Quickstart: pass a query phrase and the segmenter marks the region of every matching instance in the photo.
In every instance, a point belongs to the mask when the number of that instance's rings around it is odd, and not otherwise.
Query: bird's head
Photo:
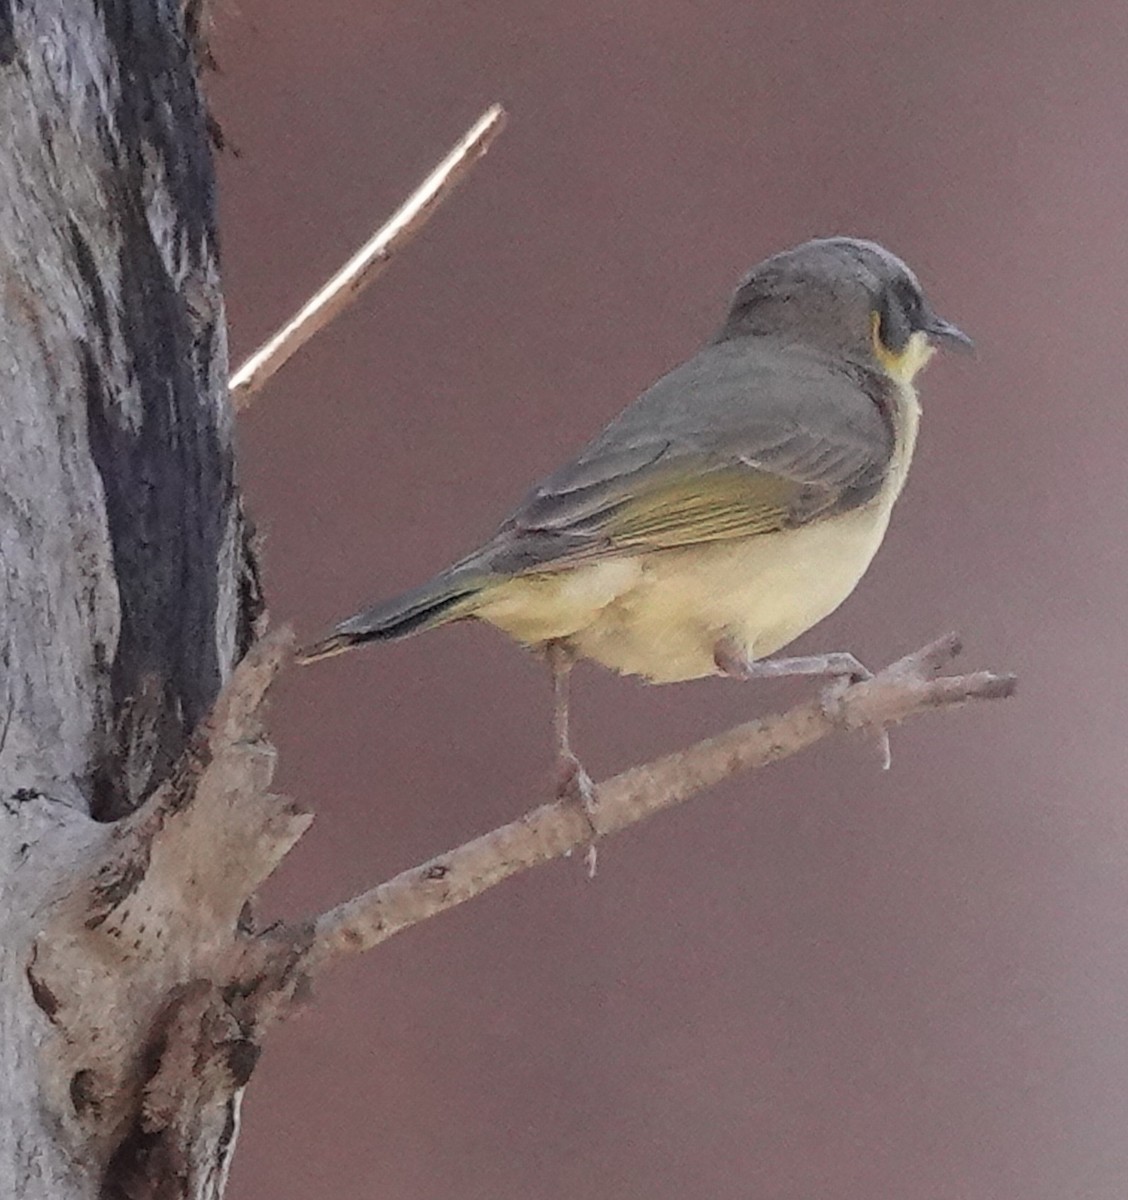
[[[719,339],[747,336],[765,336],[799,342],[873,364],[898,381],[907,383],[927,363],[939,341],[970,348],[972,340],[954,325],[938,315],[927,300],[914,273],[902,260],[874,242],[844,237],[815,239],[762,261],[743,279],[735,295]]]

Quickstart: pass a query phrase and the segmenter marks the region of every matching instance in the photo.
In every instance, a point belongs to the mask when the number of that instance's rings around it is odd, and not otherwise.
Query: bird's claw
[[[583,814],[589,828],[590,834],[585,850],[584,859],[588,877],[592,878],[596,875],[598,854],[596,843],[597,832],[593,819],[596,803],[596,786],[576,756],[568,754],[560,757],[557,761],[555,794],[558,800],[575,805]]]
[[[843,671],[820,693],[820,707],[827,719],[844,729],[851,731],[858,727],[848,723],[841,703],[846,693],[853,685],[873,679],[875,674],[851,655],[843,655]],[[876,744],[880,758],[882,770],[889,770],[891,766],[891,746],[888,731],[884,726],[867,725],[862,727],[864,731]]]

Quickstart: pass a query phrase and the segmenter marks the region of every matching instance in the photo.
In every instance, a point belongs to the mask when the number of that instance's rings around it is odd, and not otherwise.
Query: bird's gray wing
[[[886,379],[849,373],[824,359],[790,347],[711,345],[650,388],[571,463],[538,486],[473,560],[495,573],[555,570],[589,559],[751,536],[793,527],[864,504],[876,495],[886,474],[893,446]]]

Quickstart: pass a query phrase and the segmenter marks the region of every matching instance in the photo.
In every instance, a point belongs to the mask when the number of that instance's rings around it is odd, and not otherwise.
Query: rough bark
[[[227,679],[255,620],[254,575],[234,479],[224,317],[218,276],[213,181],[206,114],[196,83],[202,8],[175,0],[0,0],[0,108],[6,119],[0,158],[0,335],[5,365],[0,381],[0,604],[0,996],[0,1194],[36,1198],[219,1194],[169,1181],[154,1191],[136,1165],[156,1119],[138,1084],[145,1071],[161,1072],[156,1046],[218,1028],[225,1008],[198,980],[190,963],[157,958],[156,979],[131,977],[131,1045],[81,1063],[96,1027],[74,1007],[79,997],[106,1002],[106,991],[90,985],[100,963],[112,977],[106,934],[94,931],[64,972],[51,972],[74,930],[59,918],[98,874],[123,828],[102,823],[134,811],[184,760],[191,736]],[[232,1086],[226,1086],[218,1129],[191,1135],[214,1149],[231,1117]]]

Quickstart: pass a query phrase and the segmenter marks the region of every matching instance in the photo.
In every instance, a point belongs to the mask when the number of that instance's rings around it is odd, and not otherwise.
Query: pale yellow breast
[[[714,649],[722,637],[736,643],[753,659],[775,653],[837,608],[855,588],[882,542],[893,505],[903,487],[915,445],[920,410],[911,387],[903,386],[898,404],[896,448],[883,491],[863,508],[789,531],[596,562],[557,573],[517,577],[484,596],[476,615],[529,644],[565,637],[581,655],[622,673],[641,675],[655,682],[670,682],[715,674]]]

